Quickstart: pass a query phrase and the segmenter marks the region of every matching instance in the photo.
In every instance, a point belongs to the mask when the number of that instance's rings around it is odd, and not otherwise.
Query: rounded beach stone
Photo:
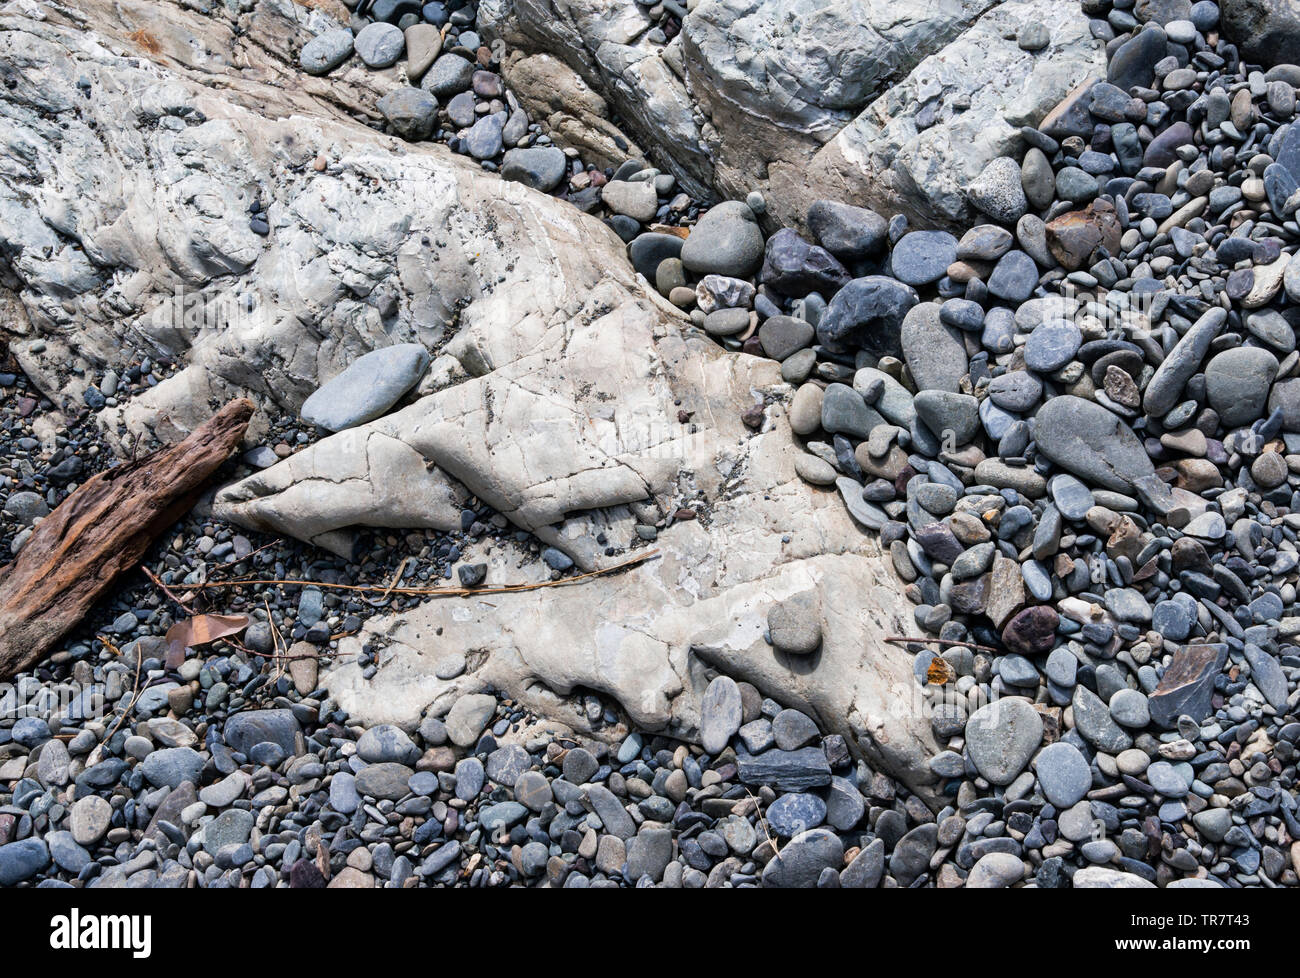
[[[771,644],[780,651],[798,655],[805,655],[814,652],[821,644],[822,632],[820,603],[815,593],[807,592],[786,599],[772,606],[768,613],[768,627]]]
[[[1041,717],[1028,700],[1020,697],[1004,697],[976,710],[967,721],[965,735],[971,759],[982,776],[995,785],[1009,785],[1024,769],[1042,739],[1043,725]]]
[[[734,680],[726,676],[717,676],[710,682],[701,700],[700,738],[704,750],[712,755],[723,751],[732,736],[739,730],[742,720],[742,703],[740,691]]]
[[[1077,747],[1065,741],[1059,741],[1041,749],[1035,760],[1035,768],[1039,783],[1045,797],[1058,808],[1067,808],[1077,803],[1085,796],[1092,786],[1092,777],[1089,765]]]
[[[303,70],[310,74],[317,75],[327,74],[344,63],[354,53],[353,33],[345,28],[327,31],[308,41],[300,52],[299,63]]]

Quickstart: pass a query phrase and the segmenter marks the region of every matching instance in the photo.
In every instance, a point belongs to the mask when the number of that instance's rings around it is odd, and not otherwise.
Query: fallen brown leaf
[[[224,615],[200,614],[177,622],[169,629],[166,635],[169,644],[175,642],[184,647],[198,647],[238,633],[244,630],[250,622],[246,615]]]

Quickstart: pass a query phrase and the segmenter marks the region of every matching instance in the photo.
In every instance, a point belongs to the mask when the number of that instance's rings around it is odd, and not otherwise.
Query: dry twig
[[[659,550],[651,550],[616,564],[572,577],[549,581],[475,588],[454,587],[413,588],[378,585],[355,585],[331,583],[305,579],[294,580],[241,578],[227,581],[209,581],[195,587],[199,590],[251,586],[305,586],[365,593],[380,593],[386,596],[391,594],[426,597],[470,596],[522,592],[570,585],[594,578],[604,576],[638,565],[658,555]]]
[[[118,717],[117,721],[100,742],[101,745],[108,742],[121,726],[125,719],[134,709],[140,695],[140,682],[142,671],[142,649],[137,642],[137,662],[133,694],[127,706]],[[98,639],[116,656],[120,657],[122,651],[105,636],[99,634]]]
[[[939,645],[970,648],[979,651],[988,652],[1001,655],[1004,651],[992,647],[965,641],[944,639],[901,636],[886,636],[883,640],[887,642],[899,643],[938,644]]]

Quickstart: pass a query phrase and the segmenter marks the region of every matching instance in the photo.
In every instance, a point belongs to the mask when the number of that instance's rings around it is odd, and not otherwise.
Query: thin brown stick
[[[267,615],[267,624],[272,634],[273,642],[273,648],[278,651],[280,644],[281,637],[278,628],[276,628],[273,615],[267,597],[263,595],[264,608]]]
[[[141,564],[141,570],[152,583],[165,594],[164,595],[176,604],[184,611],[191,616],[195,616],[197,612],[189,606],[166,585],[148,568]]]
[[[319,649],[310,655],[293,655],[274,653],[265,653],[250,649],[236,642],[232,643],[237,650],[246,654],[262,658],[287,662],[309,658],[332,658],[345,653]]]
[[[378,598],[367,600],[370,605],[377,608],[386,606],[392,594],[393,590],[398,584],[412,558],[409,556],[402,559],[391,579]]]
[[[572,577],[550,581],[476,588],[452,587],[418,588],[404,588],[380,585],[356,585],[334,584],[311,580],[241,579],[226,581],[210,581],[195,587],[199,590],[260,585],[288,586],[306,586],[367,593],[398,594],[408,596],[468,596],[519,592],[570,585],[597,577],[604,576],[639,564],[659,555],[659,550],[652,550],[616,564]]]
[[[119,716],[115,724],[100,742],[101,746],[109,741],[121,726],[125,719],[134,709],[140,694],[140,681],[142,670],[142,649],[137,642],[137,664],[133,694],[127,706]],[[122,652],[109,640],[104,635],[98,635],[99,640],[119,658]]]
[[[887,642],[900,643],[937,644],[946,646],[965,647],[977,650],[1002,655],[1004,650],[965,641],[934,638],[927,638],[900,636],[886,636],[883,640]]]
[[[761,829],[766,839],[771,845],[774,854],[780,852],[780,847],[777,841],[771,834],[768,822],[765,816],[759,800],[746,785],[745,791],[750,800],[754,803],[754,808],[759,828]]]
[[[277,670],[276,677],[277,679],[284,674],[285,664],[285,658],[280,656],[281,646],[281,638],[278,628],[276,628],[267,597],[263,593],[263,601],[267,616],[267,622],[272,635],[274,660]]]
[[[216,565],[215,570],[219,570],[246,561],[257,554],[274,547],[282,541],[277,539],[270,542],[249,552],[247,555]]]
[[[409,556],[403,558],[393,575],[387,587],[382,594],[385,600],[401,579],[412,558]]]

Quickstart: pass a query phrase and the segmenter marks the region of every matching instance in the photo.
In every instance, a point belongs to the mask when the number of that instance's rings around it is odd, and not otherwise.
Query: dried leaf
[[[223,615],[201,614],[178,622],[169,629],[166,636],[169,643],[174,642],[180,643],[184,647],[195,647],[207,644],[243,631],[249,623],[248,617],[243,615]]]
[[[652,224],[648,230],[657,233],[662,233],[671,235],[685,239],[690,235],[690,228],[660,224]]]

